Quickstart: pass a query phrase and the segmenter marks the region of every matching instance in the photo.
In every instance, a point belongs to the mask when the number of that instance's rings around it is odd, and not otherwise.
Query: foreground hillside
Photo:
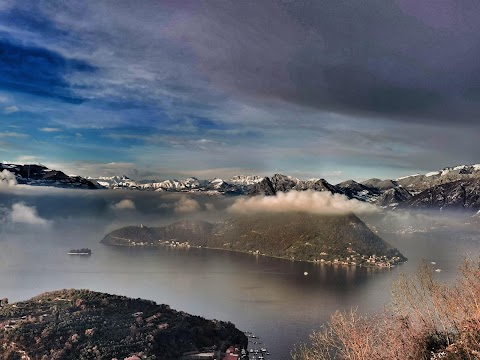
[[[262,214],[232,218],[215,224],[202,221],[181,221],[162,227],[129,226],[113,231],[105,236],[101,242],[108,245],[131,246],[187,246],[204,247],[237,251],[297,260],[363,265],[389,266],[406,260],[399,252],[376,235],[354,214],[340,215],[320,215],[297,212],[290,213]]]
[[[43,294],[30,300],[0,307],[0,358],[5,360],[22,359],[42,360],[65,359],[123,359],[128,357],[133,360],[138,358],[145,359],[179,359],[183,353],[214,349],[222,351],[231,345],[247,346],[247,337],[232,324],[203,318],[172,310],[168,305],[158,305],[151,301],[136,299],[84,290],[62,290]]]
[[[480,297],[480,260],[464,260],[460,268],[460,274],[455,282],[446,284],[439,281],[430,267],[425,263],[415,276],[404,275],[395,282],[392,288],[394,302],[378,315],[361,315],[354,308],[349,312],[338,311],[331,316],[331,321],[311,335],[311,343],[298,346],[293,356],[294,360],[349,360],[353,359],[364,360],[390,360],[419,359],[472,360],[480,358],[480,315],[478,301]]]

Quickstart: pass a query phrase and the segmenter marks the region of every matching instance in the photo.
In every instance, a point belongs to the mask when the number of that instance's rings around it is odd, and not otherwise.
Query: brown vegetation
[[[394,359],[480,359],[480,261],[465,260],[460,269],[460,274],[456,282],[449,285],[441,283],[435,279],[433,273],[425,263],[414,278],[403,274],[393,287],[393,304],[384,313],[373,316],[362,316],[355,309],[348,312],[336,312],[325,326],[311,335],[312,345],[301,344],[292,355],[295,360],[315,360],[338,359],[359,360]]]
[[[247,337],[232,324],[215,320],[209,320],[173,310],[167,305],[158,305],[152,301],[136,299],[84,290],[69,289],[45,293],[27,301],[0,307],[0,359],[5,360],[29,359],[34,360],[88,360],[138,358],[151,360],[158,359],[180,359],[183,353],[201,351],[207,348],[223,353],[231,345],[246,347],[248,343]]]

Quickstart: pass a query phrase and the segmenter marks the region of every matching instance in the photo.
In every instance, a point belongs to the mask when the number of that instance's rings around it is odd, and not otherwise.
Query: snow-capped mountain
[[[125,175],[121,176],[103,177],[94,178],[90,177],[87,177],[87,179],[97,184],[101,187],[108,188],[122,188],[137,187],[138,183],[135,181],[129,178]]]
[[[451,167],[447,167],[441,170],[434,171],[423,174],[417,174],[403,177],[396,179],[396,183],[406,188],[413,193],[418,193],[434,186],[460,180],[476,178],[480,178],[480,164],[475,164],[473,165],[462,165]]]
[[[203,192],[211,194],[260,195],[270,196],[280,192],[312,190],[317,191],[326,191],[336,194],[344,194],[349,198],[372,203],[386,208],[405,207],[424,207],[442,208],[449,207],[480,208],[480,203],[477,199],[477,178],[480,182],[480,164],[449,167],[424,174],[417,174],[401,177],[394,180],[389,179],[385,180],[374,178],[361,182],[350,180],[334,185],[323,179],[316,179],[302,180],[288,175],[276,174],[270,177],[263,177],[252,175],[239,175],[227,180],[218,178],[207,180],[200,180],[194,177],[181,180],[169,180],[140,183],[130,179],[126,176],[118,177],[93,179],[99,184],[111,188],[123,188],[145,190],[180,192]]]
[[[226,180],[219,178],[203,180],[192,177],[184,179],[174,179],[146,181],[135,181],[127,176],[93,177],[84,178],[77,176],[69,176],[60,171],[49,169],[41,165],[0,164],[0,172],[5,170],[14,175],[15,181],[21,184],[93,189],[98,188],[149,191],[178,192],[216,194],[247,195],[274,195],[281,192],[313,190],[314,191],[327,191],[333,194],[343,194],[349,198],[372,203],[386,208],[405,207],[462,208],[480,210],[480,164],[449,167],[424,174],[417,174],[401,177],[394,180],[384,180],[373,178],[360,183],[353,180],[348,180],[338,184],[334,185],[323,179],[314,179],[302,180],[288,175],[276,174],[270,177],[262,177],[254,175],[238,175]]]
[[[332,193],[344,193],[341,189],[329,183],[324,179],[311,179],[303,181],[297,178],[280,174],[276,174],[270,178],[271,177],[264,177],[261,181],[254,184],[248,193],[250,195],[274,195],[279,192],[287,192],[292,190],[299,191],[311,190],[318,191],[328,191]]]
[[[197,189],[202,188],[208,185],[208,180],[200,180],[194,177],[190,177],[182,180],[175,180],[177,179],[170,180],[166,180],[158,182],[153,182],[139,185],[142,190],[151,190],[168,191],[173,190],[177,191]]]
[[[402,205],[404,207],[426,208],[455,209],[463,208],[464,209],[480,209],[480,178],[471,178],[469,179],[459,180],[434,186],[405,201]]]
[[[52,170],[43,165],[31,164],[22,165],[18,164],[14,164],[0,163],[0,172],[8,171],[9,174],[13,174],[16,183],[37,186],[48,186],[68,188],[73,188],[94,189],[99,188],[92,182],[79,176],[71,175],[70,176],[58,170]]]
[[[236,185],[240,185],[247,186],[253,185],[263,180],[263,177],[262,177],[255,175],[237,175],[228,180],[228,183]]]
[[[406,189],[401,186],[398,186],[384,191],[376,200],[375,203],[380,206],[396,206],[401,203],[403,203],[411,198],[412,198],[412,194]]]
[[[378,187],[368,186],[362,183],[359,183],[353,180],[348,180],[343,182],[336,185],[336,187],[342,191],[346,195],[350,198],[355,198],[362,201],[371,202],[376,202],[381,192],[381,191]]]
[[[93,178],[89,177],[90,180],[105,188],[114,189],[124,189],[154,191],[185,192],[206,192],[214,194],[233,193],[245,193],[249,187],[261,178],[254,176],[239,176],[234,178],[234,181],[227,181],[217,178],[206,180],[201,180],[194,177],[190,177],[185,179],[170,179],[158,181],[138,182],[125,176],[114,176],[112,177],[103,177]]]

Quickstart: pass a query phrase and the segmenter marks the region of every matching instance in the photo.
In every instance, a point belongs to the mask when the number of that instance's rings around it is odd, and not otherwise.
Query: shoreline
[[[391,269],[397,266],[407,262],[408,260],[396,263],[390,266],[386,266],[361,264],[346,264],[339,261],[335,262],[329,260],[327,261],[320,261],[300,259],[293,259],[285,257],[258,253],[254,253],[246,251],[230,249],[210,247],[206,246],[196,246],[192,245],[186,246],[175,246],[175,247],[167,245],[125,245],[109,244],[102,241],[100,241],[103,245],[108,246],[126,248],[162,248],[189,249],[189,248],[225,251],[244,254],[248,255],[268,257],[273,258],[295,262],[305,262],[315,264],[335,266],[352,267],[370,268],[379,269]]]

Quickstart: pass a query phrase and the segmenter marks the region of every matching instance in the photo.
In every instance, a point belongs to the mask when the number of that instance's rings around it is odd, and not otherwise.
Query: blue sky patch
[[[0,88],[6,90],[12,90],[31,94],[44,97],[57,98],[66,102],[75,103],[80,103],[85,100],[82,97],[76,96],[69,83],[65,80],[65,76],[75,72],[92,73],[96,70],[94,67],[83,61],[75,59],[68,59],[57,53],[48,49],[25,45],[20,42],[16,42],[6,38],[0,38]]]

